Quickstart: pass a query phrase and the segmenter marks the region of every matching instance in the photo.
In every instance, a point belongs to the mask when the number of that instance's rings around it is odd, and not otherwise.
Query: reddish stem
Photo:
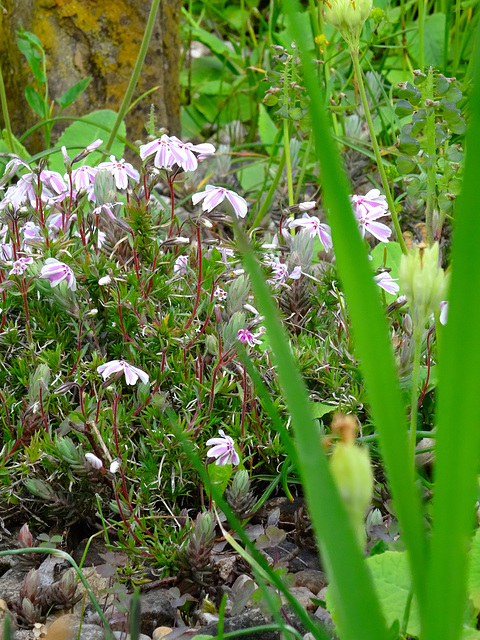
[[[197,291],[195,303],[192,312],[191,316],[184,329],[185,332],[189,327],[194,319],[199,302],[201,292],[202,276],[202,252],[201,245],[200,228],[201,227],[197,226],[197,258],[198,270]]]

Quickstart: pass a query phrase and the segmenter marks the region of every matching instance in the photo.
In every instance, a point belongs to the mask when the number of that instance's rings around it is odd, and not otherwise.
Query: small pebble
[[[169,634],[172,630],[172,628],[165,626],[160,626],[162,627],[158,627],[153,631],[152,638],[154,640],[160,640]]]

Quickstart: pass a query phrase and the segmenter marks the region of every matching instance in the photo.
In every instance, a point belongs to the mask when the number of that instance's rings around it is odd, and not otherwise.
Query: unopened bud
[[[373,6],[373,0],[327,0],[325,13],[326,18],[340,33],[346,42],[351,51],[358,51],[359,47],[360,36],[365,22],[371,13]]]
[[[332,428],[340,432],[342,440],[335,448],[331,457],[330,467],[333,477],[345,506],[359,543],[363,547],[365,540],[364,516],[372,498],[374,480],[368,450],[355,444],[355,434],[357,426],[357,421],[352,415],[344,416],[338,413],[334,420]]]
[[[448,280],[439,264],[439,246],[437,242],[431,247],[419,249],[418,247],[410,251],[408,255],[402,255],[399,272],[399,276],[401,287],[409,302],[411,309],[414,331],[421,331],[431,313],[438,309],[441,301],[445,299]]]

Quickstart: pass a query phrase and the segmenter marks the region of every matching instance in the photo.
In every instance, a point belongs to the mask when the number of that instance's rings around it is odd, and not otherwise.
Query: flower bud
[[[30,531],[27,523],[25,523],[20,530],[19,534],[19,538],[20,546],[24,548],[27,548],[36,546],[33,536]]]
[[[400,284],[409,302],[411,309],[414,331],[421,331],[432,312],[438,309],[441,301],[445,300],[448,280],[439,264],[439,246],[436,242],[432,247],[424,248],[416,248],[410,251],[408,255],[402,255],[399,272]]]
[[[346,42],[350,50],[358,51],[360,36],[365,22],[371,13],[373,6],[373,0],[326,0],[326,5],[325,14],[327,21],[338,30]]]
[[[356,419],[352,416],[345,416],[338,414],[334,419],[332,428],[341,432],[342,440],[335,448],[331,457],[330,466],[331,472],[345,506],[359,543],[362,547],[365,542],[364,516],[366,510],[370,504],[373,492],[373,475],[368,450],[355,444]]]

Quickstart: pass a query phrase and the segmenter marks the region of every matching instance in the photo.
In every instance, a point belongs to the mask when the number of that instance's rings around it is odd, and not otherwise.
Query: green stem
[[[460,28],[461,6],[461,0],[456,0],[455,7],[455,16],[454,35],[453,58],[453,73],[456,75],[460,61],[461,48],[460,45]]]
[[[122,103],[118,112],[117,117],[103,151],[104,156],[108,155],[112,146],[121,123],[129,107],[144,61],[151,37],[160,0],[152,0],[150,12],[141,46]]]
[[[13,137],[9,115],[8,107],[2,71],[0,66],[0,100],[2,111],[3,116],[5,124],[6,136],[6,140],[8,147],[10,153],[15,153],[15,150],[13,141]]]
[[[260,222],[266,214],[271,203],[276,189],[280,180],[281,175],[285,164],[285,155],[285,149],[281,157],[277,171],[264,201],[252,225],[252,229],[259,225]]]
[[[293,191],[293,186],[292,171],[290,149],[289,126],[288,120],[286,118],[283,120],[284,142],[284,152],[286,163],[287,178],[288,190],[288,203],[290,207],[294,204]]]
[[[299,177],[297,181],[297,185],[294,198],[294,202],[298,203],[300,196],[301,189],[303,184],[306,172],[308,162],[313,142],[313,136],[308,136],[307,146],[304,155],[303,160]]]
[[[418,25],[419,47],[419,57],[418,61],[420,69],[423,70],[424,64],[424,39],[425,17],[425,0],[418,0]]]
[[[434,239],[434,223],[433,218],[434,206],[436,199],[436,156],[435,133],[435,106],[426,106],[426,125],[425,129],[426,139],[426,150],[430,165],[427,170],[426,210],[426,234],[428,246],[432,246]],[[425,85],[425,99],[429,100],[433,100],[433,69],[431,66],[428,71],[427,78]]]
[[[390,191],[389,183],[385,171],[373,125],[371,114],[368,104],[362,72],[359,61],[359,51],[350,51],[354,67],[354,70],[363,104],[369,130],[378,168],[381,178],[383,187],[395,229],[397,240],[401,247],[403,253],[407,255],[407,250],[398,219],[394,201]]]
[[[415,453],[416,439],[417,413],[418,391],[419,370],[421,350],[421,332],[415,329],[413,334],[415,346],[411,386],[410,433],[410,450],[412,463],[415,471]]]

